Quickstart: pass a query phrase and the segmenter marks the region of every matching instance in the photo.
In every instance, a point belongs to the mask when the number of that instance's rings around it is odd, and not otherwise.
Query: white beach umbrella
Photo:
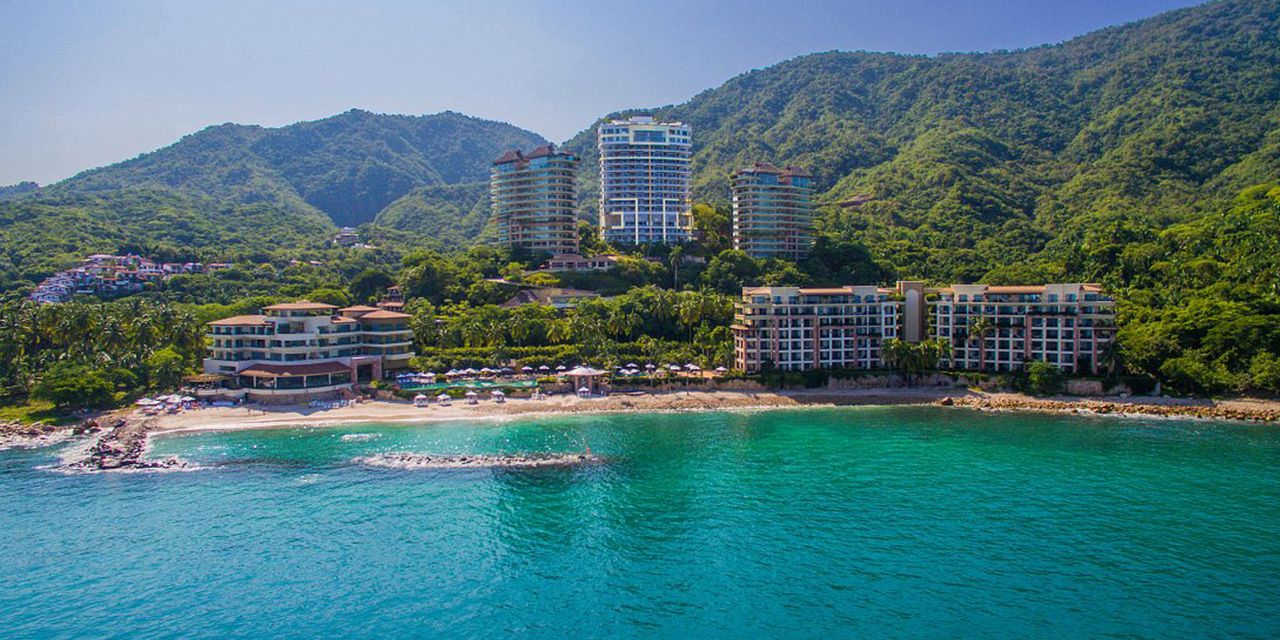
[[[546,365],[542,365],[537,369],[540,371],[550,371],[550,367]]]
[[[719,373],[723,373],[728,371],[725,367],[721,366],[714,368],[714,371]]]
[[[494,389],[491,393],[492,396],[499,397],[503,396],[506,394],[504,392],[498,389]]]
[[[638,365],[634,363],[627,363],[626,367],[629,369],[634,369],[638,368]]]
[[[137,400],[134,404],[141,406],[154,406],[162,403],[156,400],[149,398],[144,397]]]
[[[590,393],[590,389],[586,387],[582,387],[578,389],[578,393],[581,394],[588,394]]]
[[[465,396],[470,397],[474,397],[478,395],[475,391],[471,390],[468,390],[465,394]]]
[[[423,394],[416,394],[414,398],[415,401],[419,401],[428,399],[428,396],[427,396]]]
[[[442,393],[437,396],[438,401],[439,400],[447,400],[450,398],[447,394],[443,393]]]
[[[534,369],[530,366],[525,365],[520,369],[524,372],[532,372]]]
[[[564,371],[568,368],[563,365],[558,365],[555,369],[558,371]]]
[[[657,369],[655,365],[651,363],[648,363],[643,367],[647,370],[652,370]]]

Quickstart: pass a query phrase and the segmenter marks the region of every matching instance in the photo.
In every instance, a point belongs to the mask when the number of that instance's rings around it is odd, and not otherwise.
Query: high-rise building
[[[807,171],[794,167],[779,168],[767,163],[757,163],[751,167],[737,171],[732,175],[733,246],[756,258],[777,258],[798,259],[806,256],[812,243],[812,177]]]
[[[576,252],[578,247],[576,225],[576,170],[579,159],[572,154],[556,151],[553,144],[536,148],[526,156],[519,150],[508,151],[495,161],[492,168],[490,186],[492,204],[500,244],[559,254]]]
[[[677,243],[691,240],[691,219],[690,172],[691,142],[689,126],[678,122],[655,122],[652,117],[638,116],[623,120],[613,120],[599,126],[598,137],[601,176],[600,227],[605,241],[624,244]]]
[[[885,366],[882,343],[892,338],[914,343],[933,338],[948,340],[951,354],[942,363],[951,369],[997,372],[1017,371],[1030,361],[1044,361],[1070,373],[1098,373],[1116,334],[1115,303],[1097,284],[1050,284],[1026,286],[953,285],[941,288],[926,288],[923,282],[898,282],[896,287],[850,286],[836,288],[744,287],[733,327],[736,367],[749,373],[770,367],[786,370],[833,368],[877,369]]]

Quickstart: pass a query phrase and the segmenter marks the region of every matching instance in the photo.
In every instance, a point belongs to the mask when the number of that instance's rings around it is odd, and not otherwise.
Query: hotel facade
[[[691,140],[689,126],[678,122],[656,122],[652,117],[638,116],[623,120],[614,120],[601,124],[598,131],[598,146],[600,154],[600,225],[602,237],[608,242],[634,245],[658,243],[667,244],[686,242],[692,238],[691,203]]]
[[[519,150],[508,151],[494,162],[491,173],[490,190],[493,213],[497,225],[499,244],[556,254],[576,253],[578,248],[576,213],[576,172],[579,159],[572,154],[557,152],[553,144],[536,148],[526,156]]]
[[[261,315],[234,316],[208,323],[209,355],[203,362],[204,373],[225,376],[254,400],[287,399],[338,393],[351,389],[355,384],[379,379],[398,369],[407,367],[412,356],[412,331],[408,325],[411,315],[367,306],[357,306],[340,309],[336,306],[305,301],[267,306]]]
[[[812,244],[813,207],[812,202],[812,176],[807,171],[791,166],[782,169],[766,163],[757,163],[751,167],[736,171],[732,176],[732,235],[734,248],[743,251],[753,258],[769,258],[800,259],[807,255]]]
[[[1031,361],[1045,361],[1069,373],[1099,373],[1103,356],[1115,337],[1115,303],[1097,284],[1054,284],[1027,286],[956,285],[929,289],[921,282],[899,281],[894,288],[851,286],[837,288],[745,287],[736,308],[734,325],[735,367],[749,373],[771,367],[785,371],[834,368],[877,369],[886,367],[881,345],[893,337],[910,343],[939,337],[951,343],[950,356],[941,363],[945,368],[994,372],[1016,371]]]

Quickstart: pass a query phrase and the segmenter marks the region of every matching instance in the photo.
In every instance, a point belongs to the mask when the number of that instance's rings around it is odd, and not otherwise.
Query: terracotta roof
[[[394,319],[404,319],[411,318],[413,315],[380,309],[360,316],[359,320]]]
[[[208,323],[209,325],[222,326],[246,326],[263,325],[267,324],[267,316],[261,315],[239,315],[213,321]]]
[[[377,311],[379,308],[365,305],[357,305],[355,306],[348,307],[338,310],[341,312],[368,312]]]
[[[332,319],[332,323],[336,324],[340,324],[353,323],[358,322],[355,318],[345,317],[336,317]]]
[[[318,363],[291,365],[261,364],[255,364],[240,372],[240,375],[247,375],[259,377],[277,377],[301,375],[317,375],[337,373],[351,373],[351,367],[338,362],[322,362]]]
[[[338,306],[321,303],[317,303],[305,300],[300,300],[295,302],[272,305],[264,308],[266,310],[280,311],[295,310],[336,310]]]
[[[504,164],[518,161],[523,159],[522,153],[518,150],[513,149],[506,152],[495,160],[493,164]]]
[[[549,144],[536,147],[536,148],[525,157],[530,159],[535,158],[550,156],[555,154],[555,148],[554,144]]]

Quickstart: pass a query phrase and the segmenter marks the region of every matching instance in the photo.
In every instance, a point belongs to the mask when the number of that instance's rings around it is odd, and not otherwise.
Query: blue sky
[[[593,0],[512,2],[425,0],[414,2],[126,1],[0,0],[0,185],[29,180],[47,183],[169,144],[185,134],[219,122],[239,122],[275,126],[332,115],[354,107],[378,112],[419,114],[450,110],[513,123],[561,142],[609,111],[681,102],[740,73],[806,53],[836,49],[928,53],[1019,48],[1060,41],[1100,28],[1195,4],[1195,0],[850,0],[597,2]]]

